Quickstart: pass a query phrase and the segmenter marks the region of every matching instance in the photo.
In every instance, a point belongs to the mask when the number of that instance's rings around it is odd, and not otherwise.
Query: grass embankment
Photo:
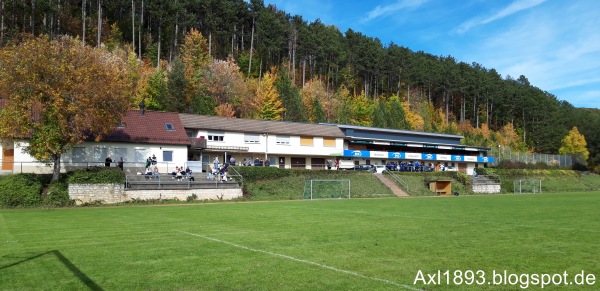
[[[360,171],[340,171],[308,170],[280,169],[273,167],[236,167],[236,169],[244,178],[244,191],[245,199],[253,201],[288,200],[295,200],[304,199],[304,194],[306,185],[311,179],[328,180],[350,180],[350,193],[352,198],[385,197],[393,197],[391,190],[381,183],[372,173]]]
[[[488,168],[481,171],[484,175],[499,175],[501,182],[501,193],[514,193],[514,180],[537,179],[542,180],[542,192],[550,192],[595,191],[600,190],[600,175],[592,174],[584,174],[581,172],[570,170],[526,170],[504,169],[492,169]],[[428,181],[433,181],[439,179],[446,179],[452,181],[452,192],[458,192],[462,195],[477,194],[472,192],[470,178],[463,174],[454,172],[434,173],[404,173],[392,172],[408,185],[410,196],[429,196],[436,195],[426,186]]]
[[[502,185],[501,183],[502,193],[514,193],[514,180],[533,179],[540,179],[542,182],[542,192],[555,192],[578,191],[593,191],[600,190],[600,175],[592,174],[585,174],[579,171],[567,170],[530,170],[508,169],[486,169],[484,174],[493,174],[501,176]]]
[[[450,180],[451,181],[452,192],[457,192],[461,195],[466,194],[472,194],[472,191],[464,183],[469,180],[467,176],[461,173],[454,172],[434,173],[417,173],[395,172],[391,172],[391,174],[402,180],[408,187],[408,194],[412,196],[435,196],[436,194],[429,189],[428,182],[439,180]]]
[[[393,196],[390,190],[386,187],[371,173],[359,171],[326,171],[304,170],[283,170],[276,168],[252,167],[236,167],[246,179],[245,186],[245,199],[256,201],[261,200],[290,200],[303,199],[303,193],[306,182],[312,179],[351,179],[351,196],[355,198],[366,197],[372,197]],[[554,192],[591,191],[600,190],[600,175],[584,175],[580,172],[569,170],[519,170],[485,169],[485,174],[499,175],[501,182],[501,193],[514,193],[513,181],[523,179],[542,179],[542,192]],[[421,173],[391,172],[408,185],[408,193],[412,196],[432,196],[436,194],[429,190],[428,182],[438,180],[452,180],[452,192],[457,192],[461,195],[476,194],[472,192],[470,177],[462,173],[457,172]]]
[[[595,275],[595,285],[546,286],[545,290],[598,290],[600,246],[600,192],[530,195],[501,195],[442,197],[438,199],[348,199],[336,200],[205,204],[170,206],[0,210],[0,286],[6,290],[397,290],[518,290],[525,288],[541,290],[540,286],[518,274],[568,274],[569,283],[581,272]],[[440,284],[414,284],[418,272],[434,274],[450,271],[450,283],[443,278]],[[492,272],[517,274],[511,283],[492,284]],[[454,281],[454,271],[463,272],[462,280]],[[468,284],[467,270],[478,273]]]
[[[265,200],[292,200],[303,199],[303,195],[306,184],[310,179],[349,179],[351,183],[351,197],[356,198],[379,197],[394,196],[390,189],[381,183],[373,173],[362,171],[330,171],[285,169],[258,167],[235,167],[245,179],[244,187],[245,199],[254,201]],[[452,180],[452,192],[457,192],[461,194],[473,194],[470,186],[469,177],[463,173],[455,172],[429,173],[421,173],[391,172],[408,185],[408,194],[412,196],[436,196],[429,188],[428,182],[438,180]],[[398,185],[404,188],[402,184]]]

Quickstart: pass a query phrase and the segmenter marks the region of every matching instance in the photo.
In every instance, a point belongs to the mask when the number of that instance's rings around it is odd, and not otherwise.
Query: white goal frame
[[[540,179],[523,179],[519,180],[514,180],[513,183],[514,194],[533,193],[542,193],[542,180]]]
[[[346,182],[348,186],[347,191],[347,195],[341,191],[345,190],[342,185],[342,189],[340,191],[340,196],[336,198],[345,198],[351,199],[351,181],[348,179],[311,179],[310,182],[309,190],[310,196],[307,198],[311,200],[316,199],[320,199],[322,198],[316,198],[313,196],[315,187],[314,187],[315,182],[319,183],[320,182],[338,182],[343,185]],[[327,199],[327,197],[323,197],[322,199]],[[335,198],[336,197],[329,197],[331,198]]]

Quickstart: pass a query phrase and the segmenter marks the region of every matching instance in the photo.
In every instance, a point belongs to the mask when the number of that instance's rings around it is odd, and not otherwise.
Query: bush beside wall
[[[0,176],[0,206],[5,207],[30,207],[39,205],[41,202],[41,195],[43,187],[43,177],[35,174],[16,174],[14,175]]]

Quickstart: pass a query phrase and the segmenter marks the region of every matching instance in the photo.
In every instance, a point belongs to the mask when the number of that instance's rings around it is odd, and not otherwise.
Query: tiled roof
[[[213,116],[209,116],[179,113],[179,115],[184,127],[189,129],[231,132],[256,133],[263,133],[302,136],[309,136],[328,137],[343,138],[345,134],[336,126],[315,124],[291,122],[233,118]]]
[[[108,135],[102,138],[101,141],[120,142],[164,144],[189,145],[190,141],[179,118],[179,113],[173,112],[145,111],[145,115],[141,115],[139,110],[129,110],[122,120],[124,127],[115,129]],[[167,130],[166,124],[171,124],[174,130]]]

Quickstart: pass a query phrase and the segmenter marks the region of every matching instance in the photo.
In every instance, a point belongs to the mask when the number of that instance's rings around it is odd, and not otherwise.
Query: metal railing
[[[125,190],[136,190],[142,188],[148,190],[186,189],[207,188],[206,186],[210,185],[210,188],[224,188],[225,182],[220,179],[222,178],[218,176],[211,179],[207,179],[207,173],[202,173],[204,174],[188,176],[184,175],[178,177],[171,174],[147,175],[126,175]],[[239,181],[235,180],[240,187]],[[227,175],[228,178],[233,176]],[[241,175],[236,175],[239,176],[241,179]]]
[[[409,188],[408,184],[399,177],[400,176],[396,174],[391,171],[384,171],[384,173],[391,177],[396,182],[408,193],[409,192]]]
[[[528,164],[544,163],[550,166],[557,166],[562,168],[567,167],[573,166],[574,162],[573,157],[569,155],[548,154],[515,152],[508,148],[492,148],[491,152],[491,156],[495,157],[494,166],[503,161],[520,162]]]
[[[471,176],[471,181],[473,185],[477,184],[478,185],[490,185],[501,184],[501,180],[500,176],[496,175],[473,175],[475,176]]]
[[[236,168],[232,166],[228,168],[232,172],[234,172],[235,173],[227,176],[230,177],[237,181],[238,181],[239,186],[243,188],[243,185],[244,181],[243,176],[235,169]]]

